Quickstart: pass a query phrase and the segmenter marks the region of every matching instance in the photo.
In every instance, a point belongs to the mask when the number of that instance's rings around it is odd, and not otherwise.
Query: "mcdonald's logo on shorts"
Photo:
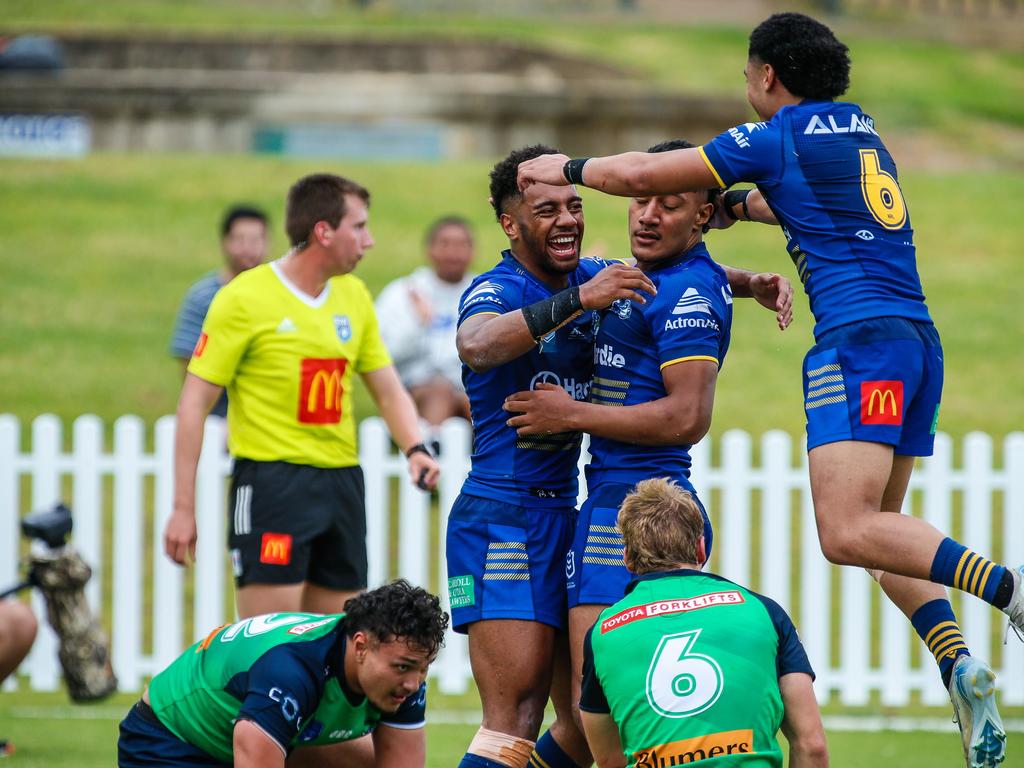
[[[898,380],[879,380],[861,382],[861,423],[865,425],[901,425],[903,421],[903,409],[904,395],[903,382]]]
[[[342,386],[343,376],[348,362],[347,358],[336,358],[320,359],[306,358],[301,361],[298,412],[298,422],[306,424],[336,424],[340,422],[343,390]]]
[[[260,562],[265,564],[278,565],[288,565],[291,559],[292,539],[291,534],[269,533],[263,533],[260,550]]]

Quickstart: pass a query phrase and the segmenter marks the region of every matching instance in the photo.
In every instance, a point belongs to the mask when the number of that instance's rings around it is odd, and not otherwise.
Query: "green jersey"
[[[581,710],[610,714],[618,729],[628,764],[636,768],[660,768],[700,762],[715,767],[782,768],[782,753],[775,737],[784,715],[778,678],[793,671],[814,675],[788,614],[773,601],[720,577],[688,569],[643,575],[628,587],[626,597],[604,611],[586,638]]]
[[[194,645],[151,681],[149,689],[150,706],[162,724],[176,736],[224,763],[232,763],[233,726],[237,719],[252,720],[287,752],[293,747],[346,741],[368,734],[381,722],[407,729],[424,725],[425,688],[407,699],[396,713],[384,714],[364,697],[349,690],[344,683],[344,659],[345,649],[344,614],[278,613],[255,617],[216,629]]]

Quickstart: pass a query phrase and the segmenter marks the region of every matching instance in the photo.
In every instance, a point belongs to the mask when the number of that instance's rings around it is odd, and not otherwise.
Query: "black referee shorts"
[[[367,583],[366,529],[363,473],[359,466],[327,469],[280,462],[261,462],[236,458],[233,471],[231,493],[228,505],[228,541],[237,585],[260,584],[293,584],[308,581],[326,588],[349,591],[366,589]]]

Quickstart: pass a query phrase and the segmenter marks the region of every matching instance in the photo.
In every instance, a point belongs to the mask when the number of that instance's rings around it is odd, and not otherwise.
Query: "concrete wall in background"
[[[645,146],[672,136],[702,141],[727,126],[749,119],[748,106],[739,98],[699,97],[656,89],[633,74],[606,64],[511,44],[458,40],[314,40],[113,36],[62,37],[65,67],[54,73],[0,72],[0,113],[80,113],[89,119],[93,149],[120,151],[272,152],[297,155],[408,159],[495,156],[518,144],[550,142],[573,154],[599,154]]]

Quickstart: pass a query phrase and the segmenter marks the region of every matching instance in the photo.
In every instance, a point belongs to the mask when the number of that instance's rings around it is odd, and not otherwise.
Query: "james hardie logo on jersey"
[[[673,309],[672,314],[676,315],[696,313],[701,313],[710,314],[710,302],[699,293],[696,288],[688,287],[682,295]]]
[[[898,380],[878,380],[861,382],[861,423],[867,425],[900,425],[903,421],[903,403],[904,397],[903,382]]]
[[[308,358],[301,360],[298,412],[298,422],[306,424],[338,424],[341,418],[342,388],[343,377],[348,360],[344,358],[329,358],[325,359]]]

